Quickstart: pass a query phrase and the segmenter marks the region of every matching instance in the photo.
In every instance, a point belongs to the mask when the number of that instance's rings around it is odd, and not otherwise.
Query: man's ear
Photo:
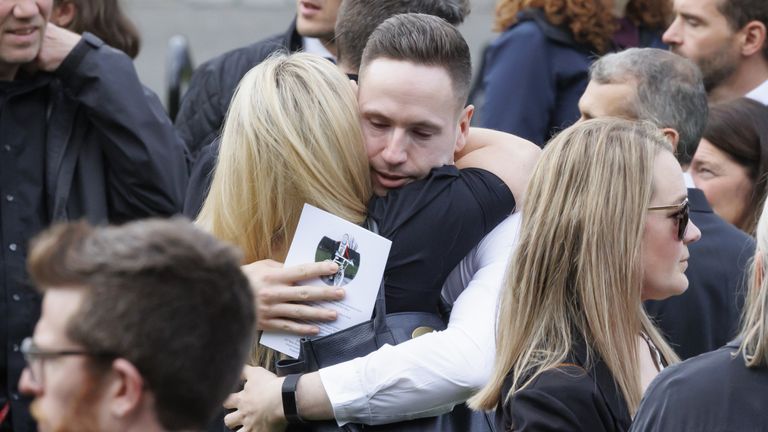
[[[459,117],[458,122],[458,134],[456,144],[454,150],[454,154],[460,152],[465,147],[469,133],[471,120],[475,109],[473,105],[467,105],[462,111]]]
[[[52,12],[50,21],[59,26],[64,28],[68,28],[73,21],[75,16],[77,12],[77,8],[74,2],[68,1],[63,1],[58,5],[54,7]]]
[[[113,361],[112,368],[112,381],[109,385],[108,392],[110,414],[118,418],[124,418],[130,415],[138,409],[143,403],[142,399],[145,394],[144,389],[143,378],[137,368],[130,362],[124,359],[120,358]]]
[[[741,54],[746,57],[749,57],[756,54],[762,55],[762,52],[766,43],[766,26],[764,23],[755,20],[748,23],[741,29],[742,41]]]
[[[679,139],[679,133],[675,129],[671,128],[662,128],[661,130],[664,136],[667,140],[672,146],[674,151],[676,152],[678,147]]]

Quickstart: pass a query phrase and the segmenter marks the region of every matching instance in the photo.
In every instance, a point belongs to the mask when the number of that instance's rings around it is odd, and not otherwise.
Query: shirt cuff
[[[371,417],[370,399],[365,391],[360,370],[362,358],[352,360],[320,369],[319,374],[324,388],[333,408],[334,416],[339,426],[353,421],[366,423],[370,423]]]

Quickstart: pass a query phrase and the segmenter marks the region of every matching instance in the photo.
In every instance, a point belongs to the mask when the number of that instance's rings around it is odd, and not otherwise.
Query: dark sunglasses
[[[663,206],[649,207],[648,210],[664,210],[677,209],[679,210],[670,216],[673,217],[677,220],[677,238],[680,242],[684,240],[689,222],[689,201],[687,197],[682,203],[678,204]]]

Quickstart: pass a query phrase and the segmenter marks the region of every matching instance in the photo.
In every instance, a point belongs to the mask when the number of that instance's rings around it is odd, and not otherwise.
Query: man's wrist
[[[283,416],[285,420],[289,424],[301,424],[305,423],[304,419],[300,416],[298,409],[298,404],[297,389],[299,380],[304,374],[291,374],[286,376],[281,384],[281,392]]]

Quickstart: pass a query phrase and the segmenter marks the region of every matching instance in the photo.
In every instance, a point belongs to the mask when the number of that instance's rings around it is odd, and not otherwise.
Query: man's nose
[[[663,34],[662,37],[663,42],[669,45],[678,45],[681,43],[680,32],[679,33],[680,18],[678,17],[674,19],[674,20]]]
[[[398,165],[402,164],[407,160],[406,143],[406,132],[395,128],[389,136],[385,147],[382,153],[382,157],[387,164],[392,165]]]
[[[24,394],[32,396],[39,396],[42,392],[42,387],[36,382],[32,379],[30,371],[28,367],[23,370],[19,382],[19,391]]]
[[[17,0],[12,10],[13,16],[18,19],[28,19],[33,17],[40,13],[36,0]]]

